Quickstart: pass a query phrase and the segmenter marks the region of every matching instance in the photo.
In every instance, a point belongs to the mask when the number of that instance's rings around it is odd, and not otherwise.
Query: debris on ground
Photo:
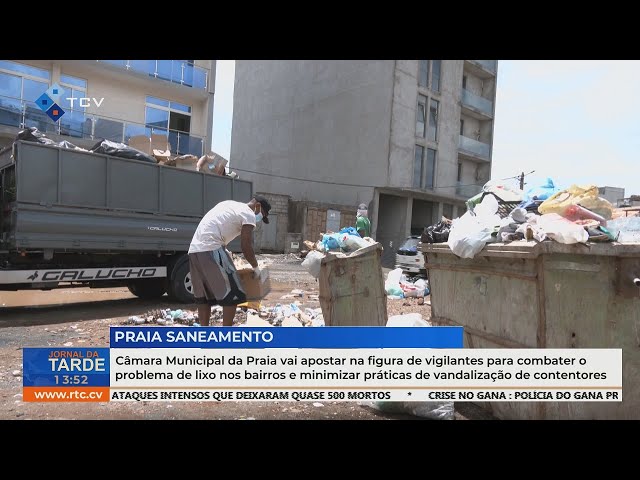
[[[262,306],[258,309],[246,308],[237,308],[234,320],[234,325],[255,326],[325,326],[324,320],[321,308],[306,308],[303,312],[297,303],[285,305],[279,303],[272,307]],[[130,325],[190,326],[200,326],[197,311],[163,309],[165,310],[152,310],[143,315],[130,317],[121,324]],[[211,310],[210,324],[222,324],[223,312],[222,306],[214,306]]]

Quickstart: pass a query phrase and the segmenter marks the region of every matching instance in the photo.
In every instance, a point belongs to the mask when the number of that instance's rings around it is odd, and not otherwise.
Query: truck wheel
[[[166,279],[162,278],[158,278],[156,279],[138,280],[130,282],[128,285],[130,292],[141,299],[154,299],[162,297],[166,291]]]
[[[182,303],[189,303],[193,304],[195,301],[193,294],[188,256],[185,255],[177,261],[170,274],[169,285],[169,295],[174,299]]]

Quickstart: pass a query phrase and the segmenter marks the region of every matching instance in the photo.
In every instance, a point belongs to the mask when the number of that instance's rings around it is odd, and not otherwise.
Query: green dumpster
[[[568,245],[552,242],[520,242],[488,244],[474,259],[462,259],[453,254],[447,244],[425,244],[421,245],[430,279],[432,315],[431,322],[436,325],[460,325],[464,327],[465,348],[621,348],[623,352],[623,402],[507,402],[479,403],[501,419],[640,419],[640,244],[609,243]]]

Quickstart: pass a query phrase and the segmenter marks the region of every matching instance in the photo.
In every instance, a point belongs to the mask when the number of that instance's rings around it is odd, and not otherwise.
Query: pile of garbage
[[[258,309],[242,307],[237,308],[235,319],[237,324],[245,326],[260,327],[258,326],[273,327],[279,326],[288,327],[316,327],[325,326],[324,319],[320,308],[306,308],[302,311],[296,303],[286,305],[278,304],[272,307],[259,306]],[[198,312],[180,309],[156,309],[141,315],[130,316],[122,324],[129,325],[191,326],[197,327],[201,325],[198,316]],[[221,323],[223,318],[223,310],[221,306],[215,306],[211,308],[210,324]]]
[[[614,206],[600,195],[597,185],[573,185],[566,189],[558,189],[550,177],[544,184],[523,192],[502,185],[488,184],[483,188],[483,192],[467,201],[467,212],[462,216],[453,220],[450,225],[442,222],[426,229],[422,237],[423,243],[447,243],[454,254],[462,258],[472,258],[483,249],[486,244],[494,242],[533,241],[537,242],[554,241],[565,244],[586,244],[590,242],[612,242],[629,243],[640,242],[640,219],[628,218],[614,218]]]
[[[171,147],[167,135],[155,134],[150,137],[143,135],[129,137],[128,144],[126,144],[105,139],[100,139],[94,146],[88,149],[77,146],[66,140],[56,142],[49,138],[35,127],[27,127],[18,133],[15,140],[20,140],[48,145],[86,152],[114,156],[122,158],[154,163],[223,176],[229,176],[235,179],[239,178],[237,173],[232,171],[227,173],[228,160],[216,153],[211,152],[200,157],[191,154],[183,155],[175,155],[171,153]]]
[[[354,227],[345,227],[336,233],[330,232],[321,235],[321,239],[315,243],[308,241],[303,242],[308,251],[302,264],[313,277],[318,279],[320,274],[321,262],[325,255],[329,253],[339,255],[352,254],[363,248],[369,247],[378,243],[370,237],[361,238]]]
[[[424,297],[430,294],[429,284],[428,280],[422,278],[412,281],[404,274],[401,268],[398,268],[389,272],[385,281],[385,290],[388,299],[394,300],[399,299],[413,297]]]

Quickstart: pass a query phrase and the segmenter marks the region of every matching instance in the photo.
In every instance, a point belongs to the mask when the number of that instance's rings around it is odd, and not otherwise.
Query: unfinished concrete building
[[[300,239],[317,240],[319,232],[353,225],[358,203],[368,204],[374,238],[384,244],[384,265],[392,265],[396,248],[407,235],[420,233],[443,216],[454,218],[464,212],[464,201],[477,193],[490,178],[491,170],[497,71],[497,60],[458,60],[268,61],[236,61],[233,122],[230,162],[243,178],[254,182],[254,191],[270,195],[279,205],[277,221],[262,229],[258,239],[263,250],[286,251]]]

